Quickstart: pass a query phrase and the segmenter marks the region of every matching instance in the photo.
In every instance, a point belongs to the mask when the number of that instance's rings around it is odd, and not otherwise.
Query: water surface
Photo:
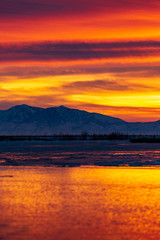
[[[16,142],[0,142],[0,165],[15,166],[71,166],[69,167],[85,165],[108,166],[139,166],[160,165],[160,143],[146,144],[129,143],[128,141],[69,141],[41,142],[18,141]]]
[[[23,167],[1,166],[0,171],[0,239],[3,240],[88,240],[157,240],[160,236],[160,168],[156,167],[143,167],[139,168],[135,167],[77,167],[73,168],[61,167]]]

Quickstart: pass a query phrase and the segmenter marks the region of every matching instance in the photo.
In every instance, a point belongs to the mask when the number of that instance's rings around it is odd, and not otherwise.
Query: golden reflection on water
[[[160,237],[160,168],[142,168],[116,167],[112,168],[106,167],[80,167],[74,168],[34,167],[1,167],[0,174],[0,240],[99,240],[158,240]]]

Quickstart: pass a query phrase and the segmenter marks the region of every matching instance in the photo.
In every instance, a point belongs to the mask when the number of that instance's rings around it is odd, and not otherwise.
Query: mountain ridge
[[[0,135],[42,135],[65,134],[80,134],[83,132],[87,132],[90,134],[106,134],[114,132],[129,134],[160,134],[160,121],[150,122],[128,122],[118,118],[93,112],[88,112],[84,110],[80,110],[66,107],[62,105],[57,107],[51,107],[47,108],[35,107],[24,104],[14,106],[6,110],[0,110]]]

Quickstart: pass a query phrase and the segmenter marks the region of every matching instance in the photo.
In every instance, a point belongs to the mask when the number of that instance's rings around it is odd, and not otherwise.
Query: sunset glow
[[[75,1],[71,0],[61,0],[57,1],[49,0],[34,0],[30,1],[18,0],[1,0],[0,7],[0,82],[0,109],[6,109],[17,104],[28,104],[33,106],[46,107],[64,105],[68,107],[82,109],[91,112],[97,112],[121,118],[128,121],[152,121],[160,119],[160,84],[159,80],[160,74],[160,20],[159,16],[160,4],[158,0],[148,0],[147,2],[143,0],[126,0],[122,1],[116,0],[87,0],[79,0]]]

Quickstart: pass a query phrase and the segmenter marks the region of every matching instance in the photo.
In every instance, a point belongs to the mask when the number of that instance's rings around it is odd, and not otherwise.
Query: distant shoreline
[[[160,143],[160,135],[132,135],[119,133],[101,134],[89,134],[86,132],[83,133],[79,135],[68,134],[50,135],[20,135],[14,136],[16,135],[10,135],[0,136],[0,140],[1,142],[4,141],[78,141],[91,140],[95,141],[100,140],[108,140],[112,141],[117,140],[127,140],[131,142],[132,143]]]

